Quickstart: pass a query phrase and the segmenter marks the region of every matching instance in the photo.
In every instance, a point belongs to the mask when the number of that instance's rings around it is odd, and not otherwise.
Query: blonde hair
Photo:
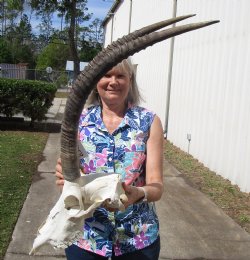
[[[113,67],[119,71],[124,72],[128,74],[131,80],[131,85],[128,93],[127,100],[131,105],[139,105],[139,104],[143,99],[139,91],[139,89],[136,81],[135,70],[134,66],[131,62],[130,59],[125,59],[120,63]],[[86,102],[86,107],[88,107],[94,105],[101,105],[100,100],[100,98],[96,87],[96,85],[90,94]]]

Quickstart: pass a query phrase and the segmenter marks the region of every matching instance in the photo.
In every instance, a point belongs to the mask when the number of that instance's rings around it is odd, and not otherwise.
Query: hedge
[[[46,114],[51,106],[57,89],[54,84],[38,81],[28,80],[24,80],[10,79],[0,78],[0,113],[4,114],[7,117],[14,117],[12,116],[18,113],[21,113],[25,116],[31,118],[31,124],[32,126],[35,120],[40,121],[44,119]]]

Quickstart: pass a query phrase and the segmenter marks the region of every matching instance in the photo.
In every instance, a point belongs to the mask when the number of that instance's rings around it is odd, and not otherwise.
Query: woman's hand
[[[124,183],[122,183],[123,188],[128,199],[127,202],[125,202],[123,203],[126,209],[129,205],[130,205],[134,204],[144,197],[145,194],[144,193],[142,190],[134,186],[128,185],[127,185]]]
[[[64,177],[62,173],[62,170],[61,159],[60,157],[57,161],[57,162],[55,170],[55,176],[57,177],[56,184],[60,189],[62,189],[64,184]]]
[[[127,185],[124,183],[122,183],[122,185],[128,200],[125,202],[123,202],[123,203],[126,209],[129,205],[131,205],[137,202],[144,197],[144,192],[136,187],[135,186]],[[61,161],[60,157],[57,161],[56,167],[55,170],[55,175],[57,179],[56,181],[56,185],[62,190],[64,183],[64,177],[62,173],[62,168]],[[114,211],[116,210],[106,207],[104,206],[106,205],[102,205],[110,211]]]

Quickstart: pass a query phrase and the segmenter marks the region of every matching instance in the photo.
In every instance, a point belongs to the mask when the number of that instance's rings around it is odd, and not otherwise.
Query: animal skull
[[[82,236],[82,232],[81,232],[85,219],[91,217],[95,209],[103,204],[107,207],[122,211],[126,209],[123,204],[127,198],[121,185],[120,175],[116,174],[110,174],[100,177],[100,174],[91,174],[89,175],[81,176],[77,181],[73,182],[65,181],[62,193],[56,204],[51,211],[44,224],[39,228],[37,238],[34,240],[33,247],[30,254],[34,254],[40,247],[47,243],[51,244],[55,248],[65,248],[78,240]]]

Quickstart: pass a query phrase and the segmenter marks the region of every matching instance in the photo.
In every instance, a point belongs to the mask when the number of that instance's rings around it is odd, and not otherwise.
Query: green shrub
[[[51,106],[57,89],[54,84],[38,81],[25,80],[9,79],[4,79],[0,78],[0,112],[8,117],[11,117],[17,113],[21,112],[23,115],[31,118],[31,126],[35,120],[40,121],[44,119],[46,114]]]

